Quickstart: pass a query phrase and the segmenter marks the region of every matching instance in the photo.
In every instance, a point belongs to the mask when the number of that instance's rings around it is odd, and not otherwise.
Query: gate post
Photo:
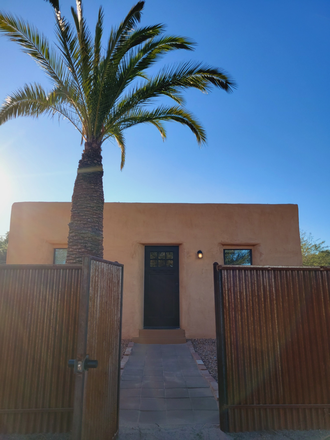
[[[214,278],[214,287],[215,309],[216,328],[217,350],[218,378],[219,407],[220,429],[225,432],[229,432],[228,396],[227,393],[227,376],[226,357],[225,334],[224,308],[222,274],[222,268],[215,262],[213,266]]]

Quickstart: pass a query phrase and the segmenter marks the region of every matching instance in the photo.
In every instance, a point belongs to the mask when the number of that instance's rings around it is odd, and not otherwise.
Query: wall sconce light
[[[198,249],[197,254],[198,259],[202,259],[203,257],[203,253],[200,249],[199,251]]]

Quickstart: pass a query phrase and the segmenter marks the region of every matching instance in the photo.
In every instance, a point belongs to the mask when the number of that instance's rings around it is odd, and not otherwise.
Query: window
[[[66,262],[67,253],[67,249],[65,248],[55,248],[54,251],[54,264],[65,264]]]
[[[150,267],[167,267],[173,268],[173,252],[169,252],[161,251],[163,252],[152,251],[154,252],[150,252]]]
[[[252,265],[252,250],[250,249],[224,249],[224,265]]]

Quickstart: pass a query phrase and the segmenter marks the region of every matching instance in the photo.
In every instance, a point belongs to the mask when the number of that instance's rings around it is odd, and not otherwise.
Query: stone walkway
[[[186,344],[166,345],[153,344],[155,345],[134,344],[131,354],[121,377],[120,416],[120,428],[150,428],[155,427],[170,428],[199,427],[218,429],[219,419],[218,405],[207,382],[201,374]]]

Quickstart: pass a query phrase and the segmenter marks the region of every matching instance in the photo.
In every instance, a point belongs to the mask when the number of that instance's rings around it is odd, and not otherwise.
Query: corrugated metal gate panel
[[[82,423],[82,440],[88,440],[92,438],[101,440],[112,439],[118,431],[119,405],[120,350],[121,326],[122,286],[122,276],[123,270],[122,266],[95,260],[91,260],[91,277],[88,320],[88,329],[86,353],[92,359],[98,359],[98,369],[89,371],[85,389],[85,399]]]
[[[123,268],[119,263],[112,263],[92,257],[83,257],[83,269],[82,284],[80,296],[77,353],[76,360],[80,362],[85,360],[87,356],[92,360],[98,360],[98,365],[96,369],[90,369],[76,374],[74,403],[73,426],[73,440],[80,440],[96,439],[101,440],[110,440],[115,437],[118,429],[119,384],[120,372],[120,353]]]
[[[226,375],[226,385],[219,398],[222,408],[222,424],[227,419],[229,431],[251,431],[263,429],[330,429],[330,270],[298,268],[226,267],[215,266],[215,276],[222,285],[222,306],[225,348],[223,356],[226,360],[224,374],[219,380],[224,380]],[[218,344],[222,336],[217,334]],[[222,319],[217,312],[217,321]],[[220,326],[218,322],[217,328],[219,333]]]
[[[66,367],[68,359],[73,358],[76,350],[78,303],[81,274],[81,266],[12,266],[8,265],[0,268],[0,343],[1,351],[0,374],[0,433],[68,432],[71,428],[72,420],[74,380],[73,372]]]

